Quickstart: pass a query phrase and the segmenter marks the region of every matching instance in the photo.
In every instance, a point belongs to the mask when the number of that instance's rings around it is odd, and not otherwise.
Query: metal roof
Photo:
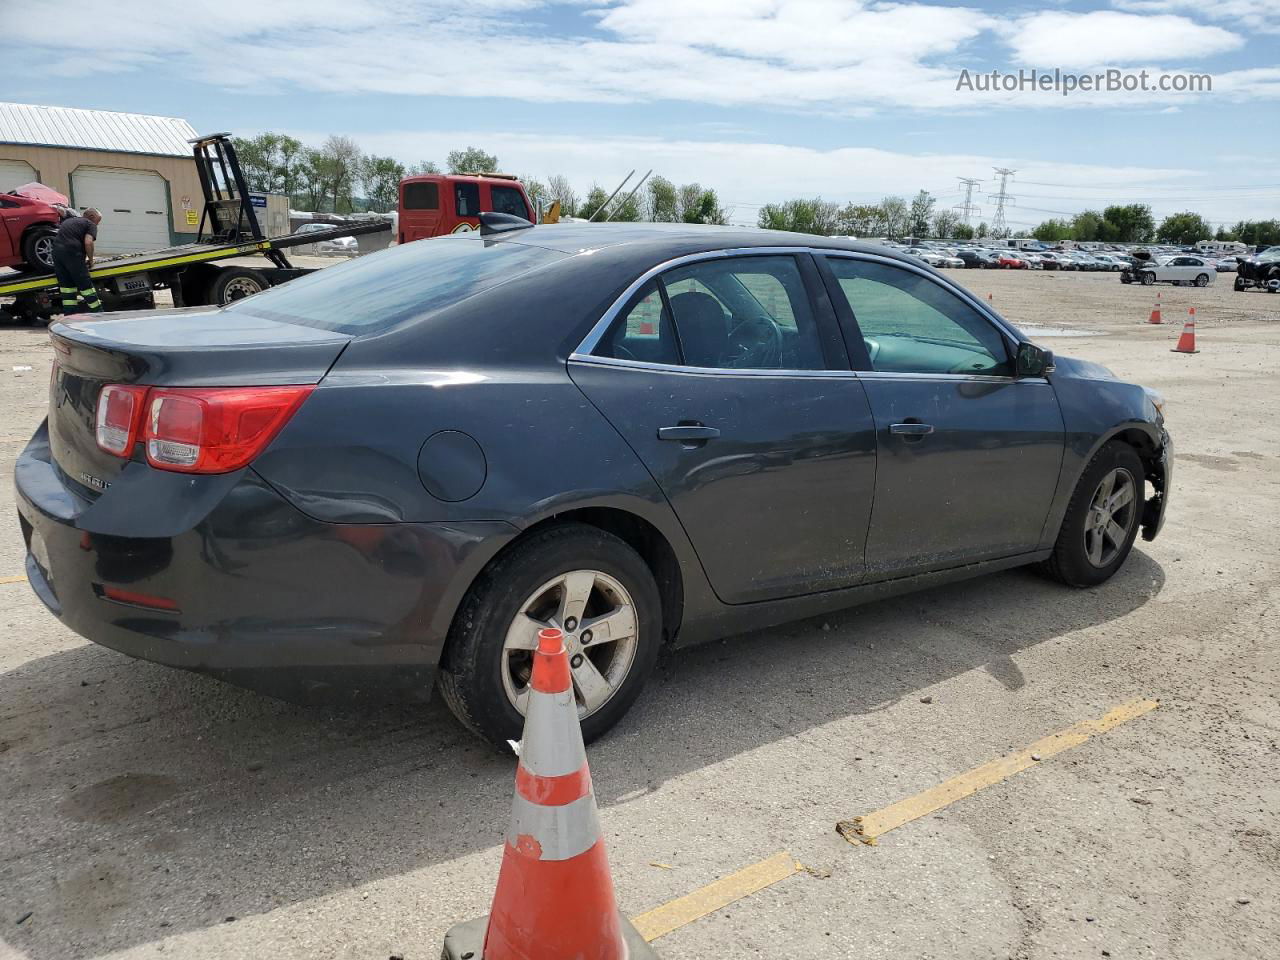
[[[0,143],[109,151],[153,155],[191,157],[192,149],[188,141],[198,135],[184,119],[94,110],[0,102]]]

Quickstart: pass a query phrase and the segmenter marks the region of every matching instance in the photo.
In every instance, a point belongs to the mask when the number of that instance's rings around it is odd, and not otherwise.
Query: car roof
[[[639,257],[670,255],[674,256],[727,249],[759,247],[811,247],[873,254],[909,262],[915,260],[896,249],[880,244],[834,237],[757,228],[675,223],[587,223],[537,225],[527,229],[514,230],[486,239],[537,246],[564,253],[575,254],[626,245]]]

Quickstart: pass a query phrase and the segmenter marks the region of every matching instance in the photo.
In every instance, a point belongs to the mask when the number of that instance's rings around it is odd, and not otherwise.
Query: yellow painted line
[[[687,895],[671,901],[632,919],[632,923],[645,941],[652,941],[770,886],[795,874],[802,867],[785,851],[713,882]]]
[[[6,577],[0,578],[0,584],[8,584],[28,581],[25,575]]]
[[[982,765],[923,792],[870,814],[837,823],[837,830],[851,843],[875,844],[877,838],[894,829],[945,807],[980,790],[1036,765],[1039,761],[1080,745],[1093,737],[1146,714],[1158,707],[1158,700],[1136,700],[1117,707],[1099,718],[1082,722],[1038,741],[1025,749]]]

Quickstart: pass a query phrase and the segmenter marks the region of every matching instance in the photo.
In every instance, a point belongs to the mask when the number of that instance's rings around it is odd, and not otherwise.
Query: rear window
[[[508,242],[493,243],[470,237],[425,240],[399,246],[332,267],[322,269],[223,308],[226,312],[240,312],[274,320],[355,335],[369,333],[433,313],[506,281],[564,258],[566,253]]]
[[[436,181],[406,183],[404,187],[404,209],[409,210],[434,210],[439,208],[439,190]]]

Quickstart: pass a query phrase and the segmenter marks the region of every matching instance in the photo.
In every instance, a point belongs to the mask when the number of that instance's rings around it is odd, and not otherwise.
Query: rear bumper
[[[81,636],[134,657],[208,674],[285,699],[311,702],[417,700],[428,698],[452,614],[476,573],[517,531],[501,522],[434,524],[331,524],[305,516],[251,470],[224,480],[215,503],[186,529],[173,535],[130,537],[120,518],[128,503],[131,470],[146,471],[147,500],[132,505],[141,527],[154,525],[157,511],[186,515],[191,504],[189,479],[173,473],[172,504],[165,503],[164,478],[143,464],[130,464],[98,501],[88,501],[64,482],[50,458],[47,434],[41,429],[20,457],[15,471],[19,519],[27,549],[26,570],[33,591],[61,621]],[[121,602],[108,594],[121,589],[142,602]],[[175,610],[157,609],[152,600],[173,603]]]

